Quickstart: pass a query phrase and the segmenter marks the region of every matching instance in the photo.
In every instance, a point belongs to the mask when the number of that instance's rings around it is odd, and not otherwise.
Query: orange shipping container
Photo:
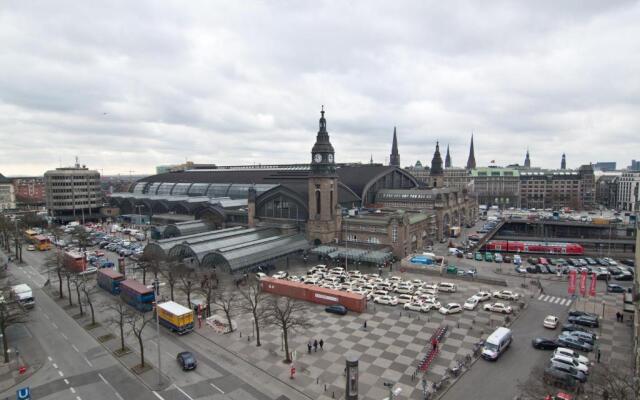
[[[340,304],[344,306],[349,310],[357,312],[364,312],[366,307],[367,302],[365,296],[338,290],[323,288],[318,286],[284,280],[265,277],[260,280],[261,290],[266,292],[321,304],[327,305]]]

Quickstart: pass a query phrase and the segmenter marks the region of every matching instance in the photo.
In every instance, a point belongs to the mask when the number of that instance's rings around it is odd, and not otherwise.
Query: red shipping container
[[[344,306],[349,310],[357,312],[365,312],[367,302],[365,296],[338,290],[323,288],[318,286],[272,278],[261,278],[261,290],[270,293],[326,305],[340,304]]]

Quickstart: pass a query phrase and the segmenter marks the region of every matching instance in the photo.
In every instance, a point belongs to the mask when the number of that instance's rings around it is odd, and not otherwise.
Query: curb
[[[279,382],[287,386],[296,392],[300,394],[306,398],[313,400],[314,398],[305,393],[299,389],[286,382],[255,364],[233,351],[232,351],[217,343],[210,338],[200,333],[196,330],[193,330],[193,332],[216,346],[221,349],[234,356],[240,359],[246,363],[261,371]]]

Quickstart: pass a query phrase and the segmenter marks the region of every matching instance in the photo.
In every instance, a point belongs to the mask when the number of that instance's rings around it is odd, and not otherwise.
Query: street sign
[[[29,387],[25,387],[17,390],[17,400],[31,400],[30,389]]]

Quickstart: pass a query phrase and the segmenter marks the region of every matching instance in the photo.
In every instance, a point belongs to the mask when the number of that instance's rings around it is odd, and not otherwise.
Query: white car
[[[455,284],[454,283],[446,282],[441,282],[438,286],[438,291],[443,292],[456,292],[457,290],[457,288]]]
[[[438,285],[436,284],[424,284],[422,288],[423,291],[427,290],[431,290],[435,293],[436,293],[438,289]]]
[[[414,291],[412,286],[408,285],[398,285],[395,290],[397,293],[404,294],[408,294],[413,292]]]
[[[512,291],[508,290],[500,290],[502,291],[497,291],[493,292],[493,297],[506,300],[518,300],[520,297],[520,295]]]
[[[283,279],[287,278],[288,274],[286,271],[279,271],[272,276],[272,277],[278,279]]]
[[[436,300],[437,299],[431,298],[429,299],[423,300],[422,303],[424,306],[428,306],[431,309],[440,309],[441,307],[441,303]]]
[[[432,299],[433,300],[437,300],[437,295],[425,293],[415,293],[414,296],[415,297],[421,302]]]
[[[390,282],[394,282],[398,283],[402,281],[402,278],[397,276],[391,276],[393,277],[389,277],[388,280]]]
[[[512,308],[509,306],[503,303],[494,303],[492,304],[487,304],[483,307],[485,311],[489,311],[501,313],[508,314],[512,313]]]
[[[373,292],[373,296],[376,297],[386,296],[388,295],[388,291],[378,289],[380,290],[376,290]]]
[[[404,304],[404,309],[407,310],[418,311],[423,312],[427,312],[431,309],[430,308],[429,306],[422,303],[416,302],[410,302],[412,303],[408,303]]]
[[[34,245],[28,245],[27,248],[28,251],[34,251],[36,249]]]
[[[478,301],[482,302],[490,300],[492,297],[491,293],[486,291],[480,291],[473,296],[474,297],[478,299]]]
[[[398,300],[395,296],[383,296],[375,297],[374,300],[375,303],[390,305],[394,306],[398,304]]]
[[[423,280],[415,279],[410,282],[414,287],[422,287],[424,284]]]
[[[446,315],[455,313],[462,312],[462,307],[457,303],[450,303],[443,306],[439,309],[439,313]]]
[[[468,300],[464,303],[463,308],[469,310],[474,310],[476,306],[477,306],[479,302],[479,298],[472,296],[471,298],[467,299]]]
[[[586,356],[580,355],[577,351],[567,348],[563,347],[559,347],[554,351],[554,355],[558,354],[571,357],[582,363],[586,365],[589,365],[589,360]]]
[[[543,325],[545,328],[554,329],[557,327],[559,321],[558,317],[551,315],[547,315],[549,316],[546,316],[543,322]]]
[[[424,287],[420,289],[420,293],[425,294],[429,294],[434,296],[438,293],[437,289],[435,289],[431,287]]]
[[[582,363],[571,357],[558,354],[554,354],[550,361],[568,365],[584,373],[585,374],[589,374],[589,369],[587,365]]]
[[[402,294],[398,296],[397,297],[398,303],[403,304],[407,304],[412,302],[414,297],[408,294]]]

